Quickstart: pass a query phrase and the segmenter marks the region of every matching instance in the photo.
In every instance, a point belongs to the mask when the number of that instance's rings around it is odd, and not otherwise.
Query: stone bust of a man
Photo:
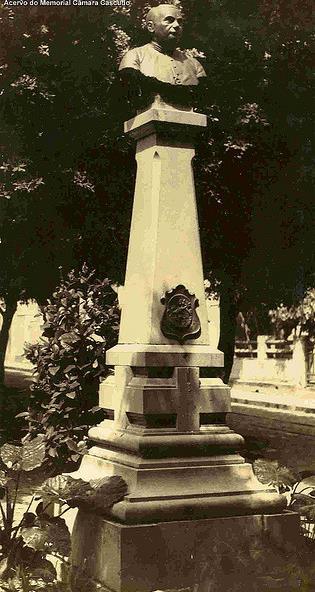
[[[183,20],[181,12],[176,6],[169,4],[162,4],[149,10],[146,19],[147,28],[152,36],[151,42],[141,47],[137,47],[128,51],[123,58],[119,67],[121,80],[129,101],[136,108],[141,108],[157,100],[175,107],[184,108],[193,108],[196,98],[196,89],[206,74],[201,64],[194,58],[187,55],[177,47],[181,37],[183,26]]]

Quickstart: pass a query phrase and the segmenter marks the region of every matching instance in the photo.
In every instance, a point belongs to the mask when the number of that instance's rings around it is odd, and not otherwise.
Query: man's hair
[[[165,8],[169,6],[174,8],[178,10],[178,12],[181,12],[180,8],[179,8],[174,4],[170,2],[168,3],[164,3],[153,7],[147,12],[145,19],[147,25],[149,21],[153,21],[155,20],[155,16],[159,13],[161,8]]]

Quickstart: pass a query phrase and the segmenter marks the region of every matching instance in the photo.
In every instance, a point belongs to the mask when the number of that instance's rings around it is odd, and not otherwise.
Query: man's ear
[[[152,21],[148,21],[147,24],[147,30],[152,33],[154,33],[155,29],[154,22]]]

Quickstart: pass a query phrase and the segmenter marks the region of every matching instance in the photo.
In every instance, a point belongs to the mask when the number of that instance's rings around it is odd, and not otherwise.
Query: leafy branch
[[[33,383],[29,412],[21,414],[29,421],[30,438],[44,433],[46,445],[46,460],[54,464],[71,461],[76,464],[86,449],[85,439],[89,427],[102,420],[104,415],[97,405],[99,380],[108,373],[105,363],[105,351],[116,343],[119,324],[119,314],[116,295],[108,279],[102,280],[95,279],[95,273],[84,264],[80,272],[71,271],[56,289],[47,305],[42,307],[42,312],[45,322],[43,328],[43,336],[39,343],[27,346],[26,357],[35,365],[36,377]]]

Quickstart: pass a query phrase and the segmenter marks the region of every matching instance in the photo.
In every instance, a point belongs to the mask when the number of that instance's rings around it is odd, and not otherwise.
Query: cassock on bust
[[[183,109],[191,109],[196,106],[200,92],[200,82],[206,78],[205,70],[198,60],[174,46],[181,33],[181,12],[173,5],[161,5],[150,10],[147,16],[148,29],[153,33],[153,40],[143,46],[134,48],[126,52],[119,67],[122,94],[131,108],[135,110],[143,109],[153,103],[168,104],[168,106]]]

